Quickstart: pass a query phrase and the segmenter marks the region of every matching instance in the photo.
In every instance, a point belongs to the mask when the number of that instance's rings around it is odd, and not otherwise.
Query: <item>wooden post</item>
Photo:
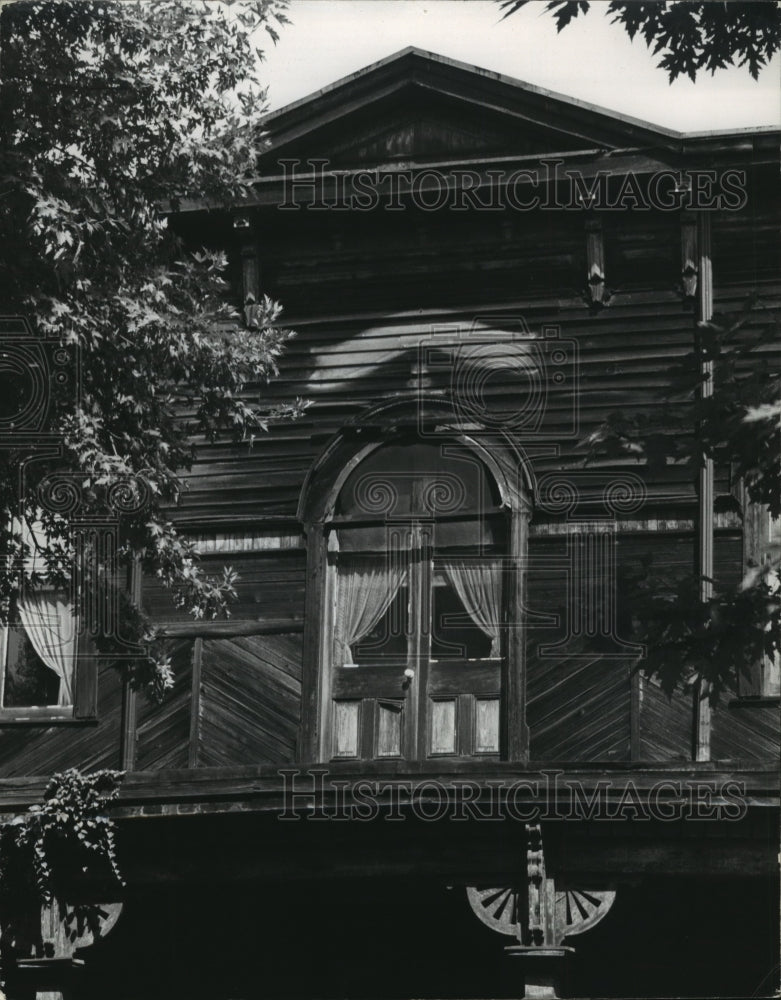
[[[327,558],[325,548],[325,529],[323,523],[311,523],[304,526],[307,548],[303,650],[302,709],[297,758],[298,762],[313,762],[321,759],[321,699],[323,688],[321,645]]]
[[[121,717],[120,750],[120,769],[126,771],[134,771],[136,762],[137,717],[137,694],[131,685],[129,679],[125,678],[123,682]],[[142,573],[139,560],[135,560],[129,571],[128,587],[132,601],[138,606],[141,602],[142,580]]]
[[[192,657],[191,706],[188,757],[188,768],[198,767],[201,708],[202,660],[203,638],[199,636],[194,639]]]
[[[712,459],[706,458],[701,462],[697,477],[697,491],[698,507],[695,552],[695,573],[699,581],[699,596],[702,601],[710,601],[713,592],[714,467]],[[697,322],[709,322],[713,314],[713,284],[711,250],[711,219],[705,210],[698,212],[697,241],[698,266],[697,311]],[[709,700],[710,684],[702,678],[694,689],[693,757],[697,761],[710,760],[711,713]],[[707,400],[713,394],[713,361],[705,358],[703,352],[703,338],[699,329],[696,334],[696,346],[702,379],[698,392],[699,401]]]
[[[526,718],[526,686],[525,651],[526,634],[521,615],[526,606],[525,595],[526,590],[528,515],[526,510],[512,510],[510,529],[510,548],[509,599],[506,604],[507,634],[507,655],[503,658],[502,697],[502,709],[503,719],[500,727],[502,754],[506,760],[524,763],[529,759],[529,730]]]

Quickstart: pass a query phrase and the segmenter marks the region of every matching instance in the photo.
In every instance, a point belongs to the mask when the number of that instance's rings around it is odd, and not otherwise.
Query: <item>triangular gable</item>
[[[675,133],[481,69],[410,47],[271,114],[263,120],[272,145],[262,158],[274,161],[283,156],[319,157],[341,167],[377,165],[401,160],[420,163],[477,157],[545,154],[591,149],[664,146],[681,137]]]

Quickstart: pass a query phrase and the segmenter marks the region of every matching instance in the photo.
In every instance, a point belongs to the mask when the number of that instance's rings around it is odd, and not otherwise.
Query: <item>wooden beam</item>
[[[203,637],[197,637],[193,644],[192,665],[191,701],[188,760],[188,767],[193,768],[198,766],[200,730],[201,702]]]
[[[316,760],[321,759],[320,732],[321,698],[323,687],[321,645],[324,608],[326,570],[325,531],[322,523],[306,525],[307,555],[305,590],[305,608],[302,673],[302,706],[297,759]]]
[[[696,539],[695,574],[699,582],[699,597],[702,602],[712,599],[713,591],[714,469],[712,459],[704,458],[700,466],[697,478],[698,516]],[[711,240],[711,220],[707,211],[701,210],[698,214],[697,240],[698,246],[698,298],[697,321],[703,323],[710,321],[713,315],[713,286]],[[711,730],[710,683],[701,678],[694,690],[693,756],[696,761],[710,760],[710,742]],[[713,392],[713,361],[705,358],[701,333],[698,328],[696,342],[702,379],[698,392],[700,401],[710,398]]]
[[[526,606],[527,545],[529,517],[527,511],[515,510],[511,513],[510,538],[510,556],[509,593],[505,605],[505,619],[508,623],[507,634],[507,650],[502,667],[502,692],[500,734],[501,756],[508,761],[527,762],[529,755],[529,729],[526,716],[526,632],[523,620]]]
[[[160,626],[159,635],[165,638],[201,637],[208,638],[223,638],[241,636],[284,634],[301,633],[304,629],[304,620],[298,616],[288,618],[269,618],[257,620],[248,620],[232,619],[208,622],[200,621],[187,621]]]
[[[123,681],[122,698],[120,740],[120,770],[131,771],[135,769],[136,761],[137,729],[137,692],[131,685],[129,680],[126,676]],[[140,607],[142,588],[142,573],[139,560],[135,560],[128,572],[128,587],[131,599],[136,605]]]

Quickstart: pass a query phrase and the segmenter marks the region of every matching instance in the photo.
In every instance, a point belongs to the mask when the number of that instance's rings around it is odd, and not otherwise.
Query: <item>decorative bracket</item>
[[[526,997],[558,997],[558,982],[562,961],[573,949],[563,944],[564,940],[589,930],[605,917],[615,901],[615,892],[606,890],[556,890],[554,879],[547,877],[540,823],[526,824],[526,883],[518,887],[485,888],[467,887],[467,896],[473,912],[484,924],[496,932],[515,937],[519,943],[506,949],[509,955],[525,959]]]
[[[240,228],[245,229],[241,241],[241,260],[242,294],[245,322],[248,327],[254,328],[259,326],[261,287],[261,275],[258,248],[252,225],[248,218],[243,217],[244,224]]]
[[[697,219],[692,213],[686,212],[681,215],[681,290],[686,300],[693,300],[697,294],[698,278],[699,274],[698,261]]]
[[[607,305],[611,297],[606,287],[604,244],[602,224],[600,220],[592,218],[586,224],[586,240],[587,274],[586,295],[587,301],[592,309],[597,310]]]

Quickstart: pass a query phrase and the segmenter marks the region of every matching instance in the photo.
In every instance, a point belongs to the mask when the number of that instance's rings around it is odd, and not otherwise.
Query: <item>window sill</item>
[[[11,725],[33,726],[68,725],[93,725],[97,723],[97,717],[92,716],[76,718],[72,711],[64,712],[49,708],[20,707],[16,708],[0,708],[0,727]]]
[[[735,709],[747,708],[760,706],[778,706],[781,702],[781,697],[777,696],[743,696],[745,697],[734,698],[728,702],[728,708]]]

